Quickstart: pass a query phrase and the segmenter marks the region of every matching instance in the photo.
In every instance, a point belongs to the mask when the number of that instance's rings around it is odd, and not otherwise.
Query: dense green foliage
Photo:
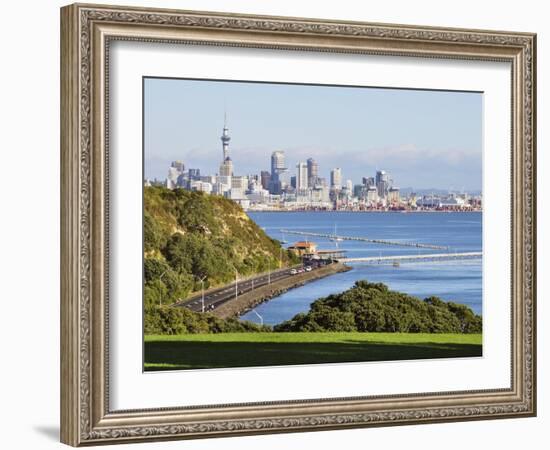
[[[186,297],[201,288],[200,279],[204,280],[204,289],[227,283],[234,279],[236,269],[241,277],[278,268],[280,263],[285,266],[297,262],[292,254],[281,248],[280,243],[272,239],[250,219],[238,204],[222,197],[179,189],[171,190],[156,186],[144,188],[144,296],[146,309],[156,305],[167,305]]]
[[[221,319],[216,317],[209,313],[198,313],[182,307],[162,306],[153,306],[146,309],[145,314],[145,329],[144,331],[146,335],[169,335],[223,333],[262,332],[273,330],[268,326],[262,326],[246,321],[241,321],[236,318]]]
[[[381,283],[370,283],[366,281],[357,281],[354,287],[344,292],[319,299],[312,304],[309,313],[299,313],[291,319],[274,327],[274,331],[308,331],[313,332],[336,331],[428,333],[482,333],[482,319],[466,306],[450,302],[445,302],[436,297],[430,297],[423,300],[401,293],[389,290],[387,286]]]
[[[264,331],[262,327],[240,322],[236,319],[220,320],[208,314],[202,315],[183,308],[172,308],[167,306],[201,289],[201,278],[205,289],[233,281],[236,269],[241,277],[291,264],[297,262],[294,256],[281,248],[280,243],[272,239],[248,217],[239,205],[222,197],[179,189],[171,190],[156,186],[144,188],[144,298],[145,316],[144,325],[146,333],[168,334]]]

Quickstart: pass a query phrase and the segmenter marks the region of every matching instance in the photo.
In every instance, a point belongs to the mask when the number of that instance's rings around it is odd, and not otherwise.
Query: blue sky
[[[233,160],[236,174],[243,175],[269,170],[271,152],[282,149],[286,155],[287,166],[294,172],[296,164],[312,157],[319,162],[320,175],[328,178],[331,168],[341,166],[344,180],[351,179],[357,185],[363,176],[373,176],[377,168],[390,172],[396,186],[400,187],[477,190],[481,189],[482,163],[482,93],[390,89],[360,87],[342,87],[148,78],[144,82],[144,128],[145,178],[165,179],[170,161],[183,160],[187,168],[201,168],[201,174],[215,174],[222,158],[221,133],[226,109],[231,140],[230,155]]]

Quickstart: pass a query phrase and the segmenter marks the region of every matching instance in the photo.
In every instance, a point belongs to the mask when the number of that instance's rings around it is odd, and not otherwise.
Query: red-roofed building
[[[287,249],[294,252],[299,256],[311,255],[316,254],[317,250],[317,246],[314,242],[306,241],[300,241],[295,243]]]

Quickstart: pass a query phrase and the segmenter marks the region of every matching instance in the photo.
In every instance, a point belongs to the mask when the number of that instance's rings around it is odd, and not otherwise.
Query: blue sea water
[[[445,212],[413,213],[378,212],[374,213],[328,212],[249,212],[249,216],[273,238],[288,241],[286,247],[299,240],[305,240],[303,236],[281,233],[281,229],[333,234],[336,227],[338,235],[363,237],[396,241],[414,242],[447,246],[451,252],[482,251],[482,212],[449,213]],[[392,289],[422,298],[434,295],[445,300],[465,304],[478,314],[482,314],[482,260],[473,260],[403,263],[399,266],[351,263],[353,270],[324,278],[289,291],[254,308],[262,317],[265,324],[273,325],[289,319],[299,312],[306,312],[312,302],[319,298],[348,289],[358,280],[365,279],[374,282],[383,282]],[[308,239],[318,244],[318,249],[335,249],[336,245],[349,257],[382,256],[446,252],[446,250],[423,249],[375,244],[358,241],[342,241],[335,243],[326,238],[310,237]],[[251,311],[240,318],[258,323],[260,319]]]

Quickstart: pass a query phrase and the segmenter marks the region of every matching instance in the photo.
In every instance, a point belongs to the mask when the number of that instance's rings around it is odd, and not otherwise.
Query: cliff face
[[[144,187],[144,266],[145,284],[144,289],[145,305],[168,304],[180,299],[201,288],[200,279],[204,280],[205,288],[223,284],[233,280],[237,271],[240,277],[279,267],[280,259],[284,266],[294,262],[286,250],[281,250],[279,242],[272,239],[254,222],[249,218],[239,205],[226,198],[178,189],[170,190],[160,187]]]

